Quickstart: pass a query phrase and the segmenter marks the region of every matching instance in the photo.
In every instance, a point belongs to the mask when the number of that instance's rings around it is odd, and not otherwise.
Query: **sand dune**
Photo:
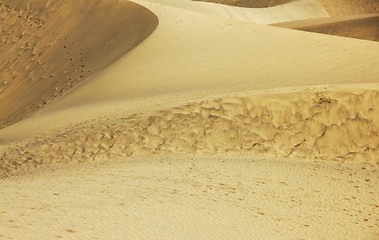
[[[148,102],[167,104],[179,101],[183,104],[196,100],[200,97],[228,93],[236,93],[251,90],[260,90],[289,87],[297,88],[311,85],[369,83],[377,83],[379,56],[378,46],[376,42],[358,40],[298,31],[287,29],[242,22],[227,18],[220,18],[185,9],[141,1],[140,3],[152,10],[160,18],[160,25],[151,36],[114,64],[89,81],[74,89],[69,94],[38,112],[33,118],[0,131],[0,142],[5,143],[9,142],[59,127],[65,128],[68,123],[78,124],[87,120],[108,115],[118,115],[129,111],[136,106],[136,112],[144,111]],[[63,118],[70,119],[67,123],[59,120]],[[45,128],[38,128],[41,123]]]
[[[293,0],[193,0],[196,1],[211,2],[215,3],[224,4],[241,7],[256,8],[263,8],[270,7],[274,6],[291,2],[295,1]]]
[[[160,25],[153,35],[124,57],[94,78],[71,91],[70,94],[60,99],[41,111],[33,118],[10,127],[1,131],[1,140],[4,144],[59,128],[61,132],[73,125],[77,125],[92,119],[115,116],[115,120],[127,116],[133,106],[142,104],[146,107],[138,107],[135,113],[147,110],[146,99],[164,104],[171,102],[179,102],[183,104],[196,101],[202,96],[214,96],[212,101],[216,101],[217,95],[228,94],[238,98],[238,94],[247,90],[265,91],[265,89],[291,87],[295,89],[301,86],[330,84],[377,83],[378,65],[379,54],[377,43],[295,31],[286,29],[240,22],[232,19],[217,18],[193,11],[143,1],[142,3],[160,17]],[[337,141],[331,148],[338,149],[332,158],[349,155],[348,150],[356,143],[342,143]],[[286,140],[279,140],[290,145],[282,146],[278,144],[270,145],[271,149],[288,155],[297,143]],[[375,109],[369,110],[376,99],[377,86],[366,88],[374,96],[369,105],[365,105],[366,111],[372,114],[370,122],[377,113]],[[329,152],[322,153],[322,150],[314,150],[313,146],[308,146],[307,151],[311,152],[310,157],[319,156],[328,156]],[[375,148],[376,140],[371,147],[367,139],[359,148],[358,152]],[[356,117],[358,112],[349,110],[352,114],[341,116],[341,121]],[[378,126],[375,122],[366,133],[370,136]],[[8,169],[12,162],[21,160],[7,157],[10,161],[3,165]],[[350,132],[346,139],[354,138],[361,133]],[[207,23],[193,28],[194,20]],[[344,111],[353,107],[348,105],[335,108]],[[329,108],[325,108],[321,113],[329,117]],[[318,129],[323,129],[330,125],[322,123]],[[300,125],[304,125],[305,118],[298,119]],[[191,34],[199,37],[195,39],[187,39]],[[310,108],[312,101],[304,99]],[[336,130],[343,135],[346,129]],[[8,155],[12,152],[18,155],[17,151],[8,150]],[[126,71],[124,66],[133,66]],[[60,121],[63,117],[71,121]],[[44,128],[35,127],[43,123]],[[73,154],[67,149],[67,156]],[[288,44],[283,48],[283,40]],[[183,96],[180,102],[178,95]],[[265,111],[271,112],[266,106]],[[142,101],[134,101],[142,98]]]
[[[138,153],[156,154],[161,153],[205,153],[209,154],[224,153],[267,153],[271,155],[282,157],[294,156],[300,158],[327,159],[376,162],[379,154],[379,113],[375,107],[379,101],[379,90],[336,90],[332,91],[315,91],[280,94],[271,94],[223,97],[211,100],[192,103],[170,109],[164,109],[153,114],[139,114],[68,128],[29,139],[1,148],[0,163],[0,171],[4,177],[17,172],[18,168],[62,162],[90,162],[105,158],[116,159]]]
[[[333,16],[355,15],[364,14],[375,13],[379,13],[379,3],[375,0],[318,0],[326,8],[328,13]],[[294,0],[193,0],[196,1],[200,1],[218,3],[224,4],[241,7],[257,8],[261,8],[270,7],[290,2],[294,2]]]
[[[379,154],[379,68],[379,43],[259,24],[315,18],[320,24],[328,14],[317,1],[300,1],[263,9],[249,9],[183,0],[135,0],[140,6],[124,1],[83,2],[79,7],[71,2],[34,0],[27,8],[62,26],[61,40],[66,33],[80,42],[75,52],[88,51],[92,75],[31,116],[0,130],[0,239],[13,239],[295,239],[377,239],[379,223],[378,190]],[[78,23],[100,24],[95,39]],[[58,60],[53,59],[45,65],[64,72],[64,65]],[[53,9],[62,9],[63,20],[48,11],[42,11],[47,3]],[[59,42],[54,35],[39,35],[41,43]],[[23,91],[23,81],[12,87],[16,94]],[[17,97],[7,98],[7,107],[18,104]],[[13,31],[7,20],[15,17],[7,17],[3,24],[8,33]],[[48,54],[52,47],[40,49],[41,57]],[[58,53],[74,46],[59,47],[51,53]],[[8,48],[1,48],[6,54],[0,58],[13,56]],[[133,35],[133,44],[120,40]],[[115,43],[110,42],[117,32],[122,34]],[[142,41],[157,25],[156,15],[160,19],[156,30]],[[104,45],[104,51],[100,55],[98,47]],[[29,70],[16,69],[20,75]],[[7,73],[8,68],[2,68],[0,74]],[[25,4],[20,1],[13,6]]]
[[[379,2],[376,0],[320,0],[320,1],[324,6],[328,12],[331,16],[340,16],[355,15],[366,14],[375,13],[379,13]]]
[[[0,128],[13,123],[29,115],[57,97],[62,95],[79,82],[89,78],[123,55],[150,34],[157,24],[157,19],[151,12],[133,3],[125,1],[82,1],[73,3],[73,1],[49,1],[45,0],[29,1],[1,1],[0,6],[1,29],[0,56],[0,114]]]
[[[329,16],[322,5],[316,0],[302,0],[290,2],[282,5],[269,8],[260,9],[248,8],[242,8],[227,6],[226,5],[212,4],[200,2],[194,2],[190,0],[160,0],[159,4],[202,13],[213,16],[232,19],[241,21],[250,22],[261,24],[270,24],[282,22],[325,17]],[[142,3],[145,2],[158,2],[153,0],[143,0]]]
[[[296,21],[292,22],[284,23],[273,24],[274,26],[285,27],[300,30],[313,32],[334,35],[374,41],[379,41],[379,14],[371,14],[367,15],[359,15],[344,17],[325,18]]]

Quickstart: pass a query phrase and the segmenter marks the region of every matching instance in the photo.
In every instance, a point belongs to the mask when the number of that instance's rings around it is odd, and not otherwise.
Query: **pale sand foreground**
[[[0,213],[1,239],[175,239],[377,239],[379,223],[378,217],[378,165],[363,164],[308,161],[303,159],[290,161],[278,158],[272,159],[248,155],[238,156],[190,156],[186,155],[167,157],[146,155],[138,157],[134,157],[111,163],[106,159],[104,163],[95,163],[53,167],[24,177],[1,181],[0,200]]]
[[[375,239],[379,237],[378,170],[379,88],[378,84],[379,44],[375,42],[343,38],[255,24],[203,12],[205,5],[184,0],[162,4],[151,1],[138,1],[158,16],[160,24],[151,36],[118,61],[34,115],[0,131],[0,173],[4,179],[0,180],[0,239],[279,239]],[[245,16],[246,12],[223,7],[227,14],[229,10],[235,15]],[[261,12],[256,19],[277,17]],[[209,12],[216,11],[209,3]]]

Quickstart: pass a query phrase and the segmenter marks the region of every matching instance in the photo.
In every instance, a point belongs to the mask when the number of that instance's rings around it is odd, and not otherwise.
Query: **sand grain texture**
[[[154,156],[150,155],[130,157],[119,162],[109,162],[75,165],[61,165],[19,178],[0,181],[0,195],[6,194],[6,198],[0,197],[0,205],[5,207],[0,211],[0,234],[2,238],[28,239],[163,239],[291,239],[295,238],[304,239],[377,239],[379,223],[377,165],[358,165],[354,163],[321,162],[300,160],[291,162],[278,158],[263,158],[251,155],[235,156],[199,155],[195,156],[182,154],[178,156]]]
[[[78,49],[98,53],[97,45],[112,44],[104,49],[104,56],[109,53],[115,59],[97,64],[103,55],[94,55],[86,61],[93,62],[92,75],[31,116],[0,130],[0,239],[244,239],[307,239],[370,240],[379,238],[379,108],[379,42],[302,31],[267,25],[274,23],[288,25],[311,23],[318,27],[327,24],[325,31],[333,30],[333,24],[348,23],[352,31],[369,38],[374,24],[362,21],[377,15],[333,17],[317,0],[301,0],[266,8],[244,8],[185,0],[135,0],[141,7],[128,2],[94,1],[86,7],[65,1],[49,1],[50,6],[70,10],[74,17],[62,24],[68,32],[73,23],[109,19],[127,19],[134,28],[127,28],[124,37],[136,36],[134,44],[109,42],[109,38],[124,29],[121,21],[111,32],[101,29],[99,39],[82,37]],[[35,1],[26,8],[38,12],[49,2]],[[55,40],[54,35],[41,35],[41,42]],[[126,53],[118,50],[124,44],[135,47]],[[58,45],[57,54],[73,46]],[[58,60],[49,69],[64,69]],[[359,32],[358,27],[364,24],[369,27]],[[78,10],[88,14],[76,16]],[[41,57],[48,50],[41,48]],[[19,1],[14,7],[26,3]],[[13,56],[8,52],[3,57]],[[7,73],[8,67],[0,72]],[[9,25],[7,32],[14,28]]]
[[[330,91],[316,91],[269,95],[271,94],[219,98],[209,101],[196,102],[170,109],[165,109],[153,114],[137,114],[95,123],[62,129],[55,133],[50,132],[45,136],[24,140],[1,149],[3,153],[0,157],[0,170],[5,177],[17,173],[20,168],[60,162],[92,162],[98,159],[126,157],[138,153],[156,154],[161,153],[211,154],[240,152],[268,154],[283,157],[294,156],[298,158],[327,159],[359,161],[376,163],[379,149],[379,112],[376,106],[379,100],[379,90],[334,90]]]
[[[0,6],[1,29],[0,56],[0,128],[9,125],[26,117],[61,95],[65,94],[69,89],[100,71],[134,47],[153,31],[157,24],[157,18],[148,10],[128,1],[92,1],[88,0],[76,2],[70,1],[55,1],[39,0],[29,1],[1,1]]]

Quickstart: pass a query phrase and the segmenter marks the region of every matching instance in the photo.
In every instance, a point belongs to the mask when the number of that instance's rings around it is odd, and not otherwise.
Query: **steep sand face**
[[[338,16],[357,15],[362,14],[379,13],[379,2],[376,0],[319,0],[324,6],[328,12],[331,16]]]
[[[305,20],[296,21],[284,23],[273,24],[274,26],[285,27],[300,30],[333,35],[354,38],[375,41],[379,41],[379,14],[370,14],[368,15],[359,15],[344,17],[339,17],[325,18]]]
[[[138,44],[154,30],[158,21],[155,15],[146,9],[134,3],[126,1],[94,1],[88,0],[80,1],[16,0],[7,0],[0,3],[1,32],[0,51],[0,128],[13,123],[27,116],[70,89],[78,83],[93,76],[96,72],[100,71]]]

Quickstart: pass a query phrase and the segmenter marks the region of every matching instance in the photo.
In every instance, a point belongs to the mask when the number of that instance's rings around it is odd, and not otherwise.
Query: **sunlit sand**
[[[123,0],[79,1],[17,0],[0,2],[1,32],[0,51],[0,201],[0,239],[377,239],[379,235],[379,167],[379,63],[378,22],[379,6],[375,1],[324,0],[276,1],[215,1],[223,4],[185,0]]]

